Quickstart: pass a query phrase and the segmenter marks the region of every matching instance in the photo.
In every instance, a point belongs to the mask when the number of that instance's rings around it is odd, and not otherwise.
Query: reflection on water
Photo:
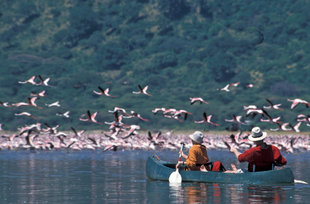
[[[303,203],[310,198],[310,185],[304,185],[300,184],[279,186],[280,185],[263,186],[253,185],[203,183],[183,183],[177,186],[164,181],[154,181],[146,179],[145,170],[146,157],[151,156],[153,152],[134,151],[114,152],[85,151],[81,152],[10,152],[2,151],[0,155],[0,172],[0,203],[123,203]],[[309,182],[310,176],[304,169],[308,168],[310,163],[310,153],[295,155],[286,155],[289,163],[292,168],[296,178]],[[209,152],[210,157],[228,164],[235,161],[235,158],[226,152]],[[157,152],[159,157],[169,161],[176,161],[177,152]]]

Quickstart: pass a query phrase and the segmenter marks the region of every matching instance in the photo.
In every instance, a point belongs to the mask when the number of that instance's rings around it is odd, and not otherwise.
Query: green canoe
[[[259,172],[232,173],[215,172],[189,171],[183,170],[185,169],[180,169],[179,172],[182,177],[182,181],[187,182],[197,182],[224,183],[247,184],[285,184],[294,183],[294,177],[293,173],[291,169],[287,167],[278,170],[274,170]],[[175,164],[160,160],[153,156],[154,157],[149,157],[146,163],[146,174],[149,179],[168,181],[171,173],[175,171]]]

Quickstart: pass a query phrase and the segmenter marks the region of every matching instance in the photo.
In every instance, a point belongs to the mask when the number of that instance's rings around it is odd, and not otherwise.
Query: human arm
[[[180,165],[186,165],[186,162],[184,161],[178,161],[177,166],[176,164],[176,169],[179,168]]]
[[[187,159],[188,156],[185,154],[184,153],[181,149],[179,152],[180,155],[181,153],[181,156],[185,159]]]
[[[237,159],[238,159],[239,155],[241,154],[236,148],[232,147],[231,146],[230,152],[234,153]]]
[[[287,160],[282,156],[278,148],[274,146],[272,146],[274,158],[274,164],[277,166],[282,166],[287,164]]]

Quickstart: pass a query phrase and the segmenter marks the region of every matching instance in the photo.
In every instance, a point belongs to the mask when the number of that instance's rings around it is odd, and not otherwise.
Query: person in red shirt
[[[276,166],[280,166],[284,165],[288,162],[287,161],[281,154],[278,148],[272,145],[269,145],[264,142],[264,140],[267,136],[267,132],[262,132],[260,128],[258,127],[254,127],[251,132],[250,136],[247,138],[251,141],[253,141],[256,146],[249,149],[244,152],[245,153],[241,153],[235,148],[231,147],[230,151],[234,153],[237,158],[240,162],[249,162],[248,169],[249,172],[253,172],[262,171],[272,170],[274,165]]]

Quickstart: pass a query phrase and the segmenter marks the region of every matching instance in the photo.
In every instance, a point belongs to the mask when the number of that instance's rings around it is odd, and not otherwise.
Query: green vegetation
[[[127,123],[138,123],[144,129],[174,128],[179,129],[202,129],[223,130],[230,124],[224,122],[224,118],[231,118],[231,114],[244,115],[243,105],[255,104],[260,107],[267,104],[265,98],[281,104],[285,111],[270,111],[271,116],[282,115],[282,120],[293,123],[298,113],[307,114],[307,109],[301,105],[291,111],[287,98],[300,98],[310,101],[308,82],[310,75],[310,58],[306,56],[310,51],[309,35],[310,31],[310,2],[286,0],[281,1],[269,0],[252,1],[232,0],[217,1],[207,0],[133,0],[129,1],[111,0],[88,1],[78,0],[59,1],[47,0],[16,1],[2,0],[0,6],[0,101],[12,103],[25,101],[31,92],[47,91],[48,97],[38,99],[37,104],[45,108],[41,110],[33,107],[6,108],[1,106],[0,122],[6,130],[14,130],[18,127],[36,122],[32,118],[14,116],[15,112],[28,111],[39,118],[39,122],[53,125],[60,124],[63,129],[68,129],[72,126],[87,129],[99,129],[108,127],[79,121],[79,117],[88,110],[92,112],[98,111],[97,121],[112,121],[114,117],[106,111],[118,106],[130,110],[134,110],[151,121],[143,122],[126,119]],[[184,123],[154,115],[151,110],[158,107],[185,109],[193,113]],[[54,87],[35,86],[17,83],[39,74],[44,78],[51,78],[49,84]],[[222,124],[218,127],[193,124],[193,120],[201,120],[203,111],[214,115],[212,121]],[[99,86],[109,89],[116,98],[98,97],[91,92]],[[153,97],[131,94],[137,90],[138,83],[142,86],[149,85],[149,92]],[[209,104],[198,104],[190,105],[189,97],[203,97]],[[241,82],[239,86],[231,88],[231,92],[218,91],[228,83]],[[62,113],[70,109],[70,119],[55,116],[57,112]],[[62,107],[46,107],[45,103],[51,103],[59,100]],[[254,88],[245,88],[248,83],[254,84]]]

